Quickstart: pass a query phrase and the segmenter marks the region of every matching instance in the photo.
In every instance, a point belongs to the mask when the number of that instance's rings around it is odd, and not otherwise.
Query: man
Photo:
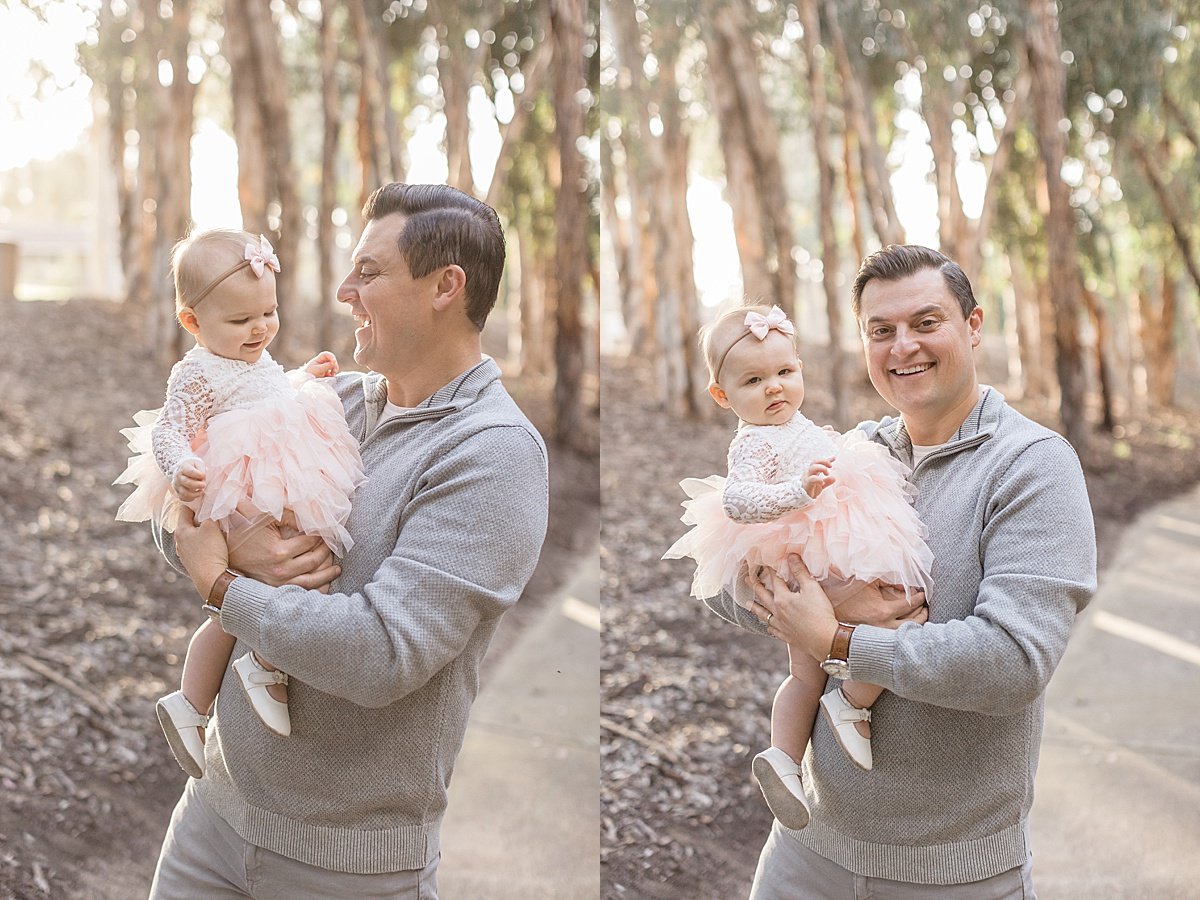
[[[189,781],[168,829],[151,893],[155,900],[253,896],[434,898],[440,827],[448,785],[477,688],[480,662],[502,613],[518,599],[535,566],[547,523],[547,463],[543,442],[501,386],[497,364],[481,354],[480,331],[496,299],[505,255],[502,229],[493,209],[447,186],[390,184],[374,192],[362,210],[366,225],[338,294],[357,320],[355,360],[371,372],[337,376],[350,430],[357,435],[368,480],[356,493],[347,526],[356,543],[337,568],[312,538],[257,537],[230,552],[216,523],[182,524],[174,537],[180,560],[221,627],[290,675],[291,736],[276,738],[257,719],[235,674],[227,673],[206,738],[206,775]]]
[[[791,573],[795,590],[772,572],[753,583],[757,619],[743,611],[740,623],[801,646],[831,673],[887,688],[871,712],[874,769],[858,771],[838,747],[825,718],[819,716],[803,771],[813,818],[803,831],[787,831],[776,824],[760,857],[751,898],[919,898],[1033,898],[1028,821],[1043,724],[1044,690],[1065,649],[1072,623],[1095,589],[1095,535],[1081,466],[1066,440],[1018,414],[996,390],[978,383],[972,352],[980,343],[983,314],[960,267],[938,252],[918,246],[888,246],[865,259],[852,288],[853,310],[861,330],[870,378],[878,393],[902,415],[861,426],[911,468],[917,510],[928,528],[934,563],[927,624],[899,623],[895,603],[875,593],[854,600],[856,613],[839,624],[824,590],[800,566]],[[708,603],[732,621],[740,610],[724,595]],[[887,628],[853,621],[891,622]]]

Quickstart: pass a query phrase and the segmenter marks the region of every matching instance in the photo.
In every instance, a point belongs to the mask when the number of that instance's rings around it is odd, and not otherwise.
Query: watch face
[[[821,667],[824,672],[829,675],[841,679],[845,679],[849,677],[849,667],[847,662],[842,660],[828,659],[821,663]]]

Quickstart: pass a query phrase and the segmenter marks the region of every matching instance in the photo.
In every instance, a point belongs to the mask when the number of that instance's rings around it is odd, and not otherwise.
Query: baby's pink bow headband
[[[214,289],[227,278],[243,268],[249,266],[258,278],[262,278],[266,268],[270,268],[276,272],[281,272],[279,260],[272,246],[264,236],[260,234],[257,246],[251,242],[245,243],[244,258],[212,281],[192,300],[184,305],[193,309]]]
[[[766,315],[753,311],[748,312],[744,321],[747,330],[732,342],[722,355],[714,372],[714,381],[718,380],[719,373],[728,354],[741,340],[750,335],[754,335],[759,341],[763,341],[772,329],[776,330],[790,337],[794,335],[795,330],[793,325],[779,306],[773,306]]]

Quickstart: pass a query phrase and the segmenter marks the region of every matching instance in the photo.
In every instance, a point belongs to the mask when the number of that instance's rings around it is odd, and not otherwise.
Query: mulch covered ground
[[[786,671],[785,647],[729,626],[688,595],[693,566],[689,560],[661,561],[661,554],[686,528],[680,523],[681,477],[723,473],[734,420],[721,415],[700,423],[656,411],[653,374],[639,361],[608,359],[602,371],[603,394],[601,479],[603,503],[601,552],[604,576],[601,686],[602,722],[602,875],[604,898],[733,898],[745,896],[772,819],[749,773],[751,757],[768,744],[770,700]],[[1141,510],[1200,481],[1200,415],[1177,412],[1126,426],[1121,441],[1099,433],[1084,463],[1097,526],[1101,568],[1111,559],[1122,530]],[[818,422],[829,421],[831,402],[817,352],[807,353],[805,413]],[[855,385],[852,422],[889,413],[864,378]],[[1025,413],[1046,422],[1049,410],[1018,402]]]
[[[193,587],[162,562],[146,527],[114,522],[113,515],[129,488],[111,486],[128,456],[116,430],[129,424],[132,411],[160,406],[167,372],[141,351],[139,322],[108,302],[0,303],[0,524],[0,852],[0,898],[76,898],[124,900],[145,895],[165,825],[185,778],[171,757],[153,711],[154,699],[176,686],[186,642],[202,616]],[[524,598],[505,619],[483,677],[522,628],[567,580],[583,554],[593,552],[599,523],[597,453],[551,447],[552,496],[550,534],[538,572]],[[545,434],[551,421],[548,379],[511,379],[510,388]],[[591,414],[577,445],[595,447],[598,423]]]

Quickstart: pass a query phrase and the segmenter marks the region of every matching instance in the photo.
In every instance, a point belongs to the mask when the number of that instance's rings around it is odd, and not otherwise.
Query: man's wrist
[[[838,622],[830,642],[828,654],[820,666],[828,675],[842,679],[849,678],[849,667],[850,645],[856,625]]]
[[[225,596],[230,585],[239,575],[227,568],[222,571],[211,581],[208,591],[203,594],[205,598],[204,610],[211,616],[219,614],[223,606]]]

